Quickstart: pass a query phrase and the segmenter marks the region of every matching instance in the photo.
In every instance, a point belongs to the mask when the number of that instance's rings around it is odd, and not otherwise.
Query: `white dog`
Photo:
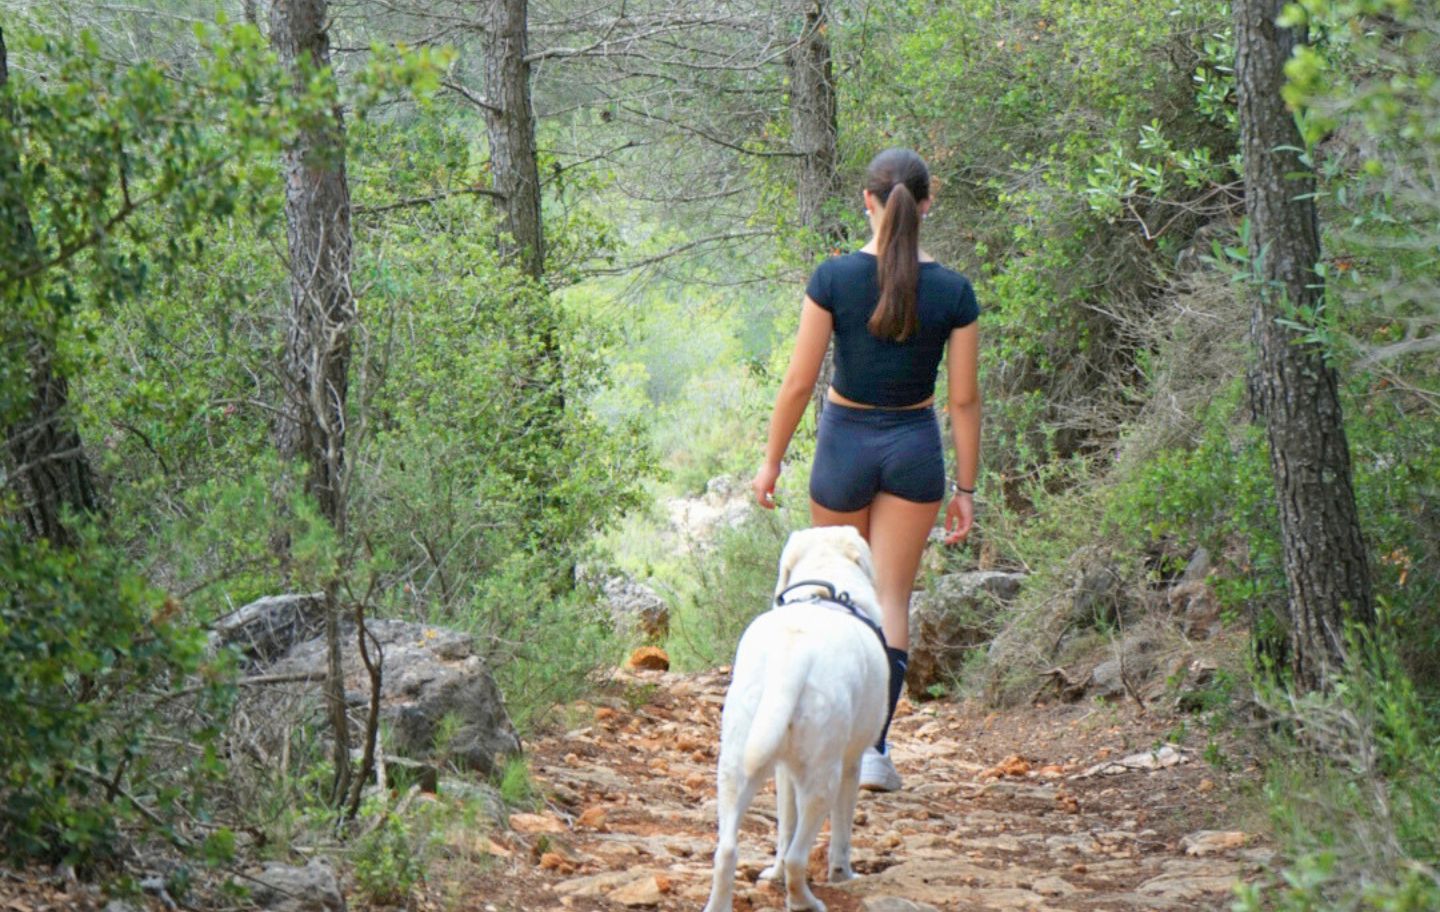
[[[731,683],[724,702],[718,772],[718,837],[712,889],[706,912],[725,912],[732,908],[738,825],[758,790],[774,771],[776,778],[778,830],[775,863],[760,876],[784,878],[788,909],[825,911],[805,881],[809,851],[828,812],[830,817],[829,880],[835,882],[851,879],[850,846],[861,753],[878,739],[886,714],[889,666],[879,629],[880,609],[874,590],[871,556],[867,543],[852,526],[805,529],[791,534],[780,559],[775,606],[752,621],[739,643]]]

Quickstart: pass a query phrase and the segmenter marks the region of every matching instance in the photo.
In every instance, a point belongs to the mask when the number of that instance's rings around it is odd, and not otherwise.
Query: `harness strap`
[[[803,587],[820,587],[827,591],[829,595],[813,594],[802,601],[830,603],[844,609],[852,616],[863,623],[873,631],[878,638],[883,651],[888,655],[888,645],[883,632],[883,628],[857,608],[848,592],[837,592],[833,584],[827,581],[815,580],[803,580],[788,585],[775,596],[775,606],[788,604],[783,597],[791,591]]]

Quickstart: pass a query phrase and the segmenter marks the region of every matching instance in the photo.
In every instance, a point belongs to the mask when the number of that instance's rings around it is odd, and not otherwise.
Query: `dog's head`
[[[874,568],[870,548],[856,528],[847,525],[818,527],[799,530],[790,535],[780,557],[775,593],[777,597],[794,579],[809,578],[809,574],[835,585],[838,590],[852,587],[857,569],[867,588],[873,588]],[[846,578],[831,578],[839,575]]]

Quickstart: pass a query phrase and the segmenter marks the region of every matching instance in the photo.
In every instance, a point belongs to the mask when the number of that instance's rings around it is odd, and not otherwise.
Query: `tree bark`
[[[282,367],[287,392],[274,434],[281,457],[307,463],[306,487],[342,541],[346,533],[345,486],[345,445],[350,333],[356,314],[350,279],[352,241],[342,113],[337,105],[327,118],[305,124],[281,156],[285,180],[291,302]],[[304,92],[310,73],[330,67],[326,0],[273,0],[269,16],[270,38],[282,63],[293,72],[296,92]],[[341,657],[339,584],[333,579],[326,582],[328,674],[325,694],[334,737],[333,801],[338,805],[346,800],[350,784],[349,732]]]
[[[94,478],[77,430],[68,414],[68,379],[55,371],[56,316],[46,307],[39,308],[44,325],[36,326],[17,309],[3,319],[16,321],[6,327],[3,358],[23,367],[25,392],[18,398],[29,400],[2,417],[8,463],[5,467],[6,482],[14,493],[27,530],[32,538],[44,538],[60,548],[74,544],[73,536],[64,523],[64,512],[99,513],[100,505]],[[15,112],[5,92],[8,84],[8,62],[3,33],[0,29],[0,113],[12,128],[0,137],[0,231],[4,231],[2,250],[5,268],[22,274],[41,259],[22,183],[19,143],[15,130]],[[44,278],[14,279],[5,275],[4,294],[9,309]]]
[[[837,116],[837,98],[828,33],[829,27],[828,12],[824,0],[807,0],[804,9],[804,24],[801,36],[786,56],[789,90],[792,148],[800,156],[797,189],[797,209],[801,226],[815,233],[826,252],[843,240],[843,225],[834,213],[826,208],[836,194],[838,185]],[[813,393],[814,409],[817,422],[825,404],[825,394],[833,376],[833,345],[827,349]]]
[[[351,328],[356,316],[350,278],[352,241],[342,113],[337,105],[330,118],[305,124],[281,156],[285,180],[291,303],[283,360],[287,394],[275,432],[276,447],[285,459],[303,459],[309,466],[307,487],[338,532],[344,533],[343,482],[346,402]],[[274,0],[269,17],[272,42],[282,62],[295,74],[297,91],[302,91],[305,73],[330,66],[325,0]]]
[[[518,264],[520,271],[535,283],[539,294],[544,295],[545,253],[541,193],[535,136],[536,126],[532,100],[531,67],[528,58],[528,0],[491,0],[483,19],[485,107],[493,186],[501,196],[505,232],[499,243],[500,256]],[[527,424],[552,449],[559,450],[564,444],[562,425],[566,402],[560,341],[554,310],[544,299],[536,299],[529,314],[541,346],[530,361],[520,382],[539,391],[542,404]],[[534,469],[521,480],[536,496],[536,503],[563,509],[552,493],[559,480],[554,470]],[[573,586],[573,563],[557,576],[562,589]]]
[[[544,245],[541,215],[541,200],[535,140],[535,120],[531,96],[531,66],[526,60],[528,0],[491,0],[483,21],[485,90],[489,107],[485,108],[494,189],[502,194],[507,236],[501,243],[502,256],[516,256],[525,275],[538,281],[544,274]]]
[[[1252,409],[1266,424],[1278,506],[1288,592],[1288,654],[1297,687],[1317,689],[1343,658],[1345,623],[1375,624],[1372,589],[1355,500],[1335,370],[1326,361],[1324,349],[1279,321],[1320,307],[1324,282],[1314,269],[1320,258],[1318,219],[1313,199],[1315,180],[1297,150],[1304,146],[1294,119],[1280,95],[1285,61],[1305,38],[1302,30],[1286,29],[1275,24],[1286,0],[1235,0],[1234,15],[1237,55],[1236,71],[1247,211],[1250,224],[1249,251],[1257,289],[1250,333],[1257,360],[1249,378]]]

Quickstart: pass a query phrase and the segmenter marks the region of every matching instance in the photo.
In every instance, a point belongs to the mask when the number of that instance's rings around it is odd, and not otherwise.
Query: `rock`
[[[1239,831],[1198,831],[1182,838],[1180,845],[1188,856],[1205,856],[1243,847],[1247,840],[1247,834]]]
[[[1217,693],[1210,686],[1218,669],[1214,663],[1201,659],[1194,659],[1185,662],[1172,676],[1180,681],[1176,701],[1177,709],[1187,712],[1197,712],[1214,705]]]
[[[1161,897],[1173,900],[1191,902],[1197,901],[1207,896],[1231,895],[1240,879],[1229,864],[1220,862],[1168,861],[1163,864],[1163,873],[1142,883],[1136,888],[1136,892],[1145,897]]]
[[[708,481],[704,496],[697,498],[671,498],[664,503],[669,513],[671,530],[679,540],[677,544],[678,551],[683,554],[697,548],[702,550],[711,544],[717,532],[725,528],[734,528],[740,525],[752,511],[752,497],[748,485],[741,479],[728,476],[719,476]]]
[[[1070,615],[1072,622],[1081,627],[1090,627],[1113,624],[1118,620],[1122,612],[1123,592],[1123,581],[1119,572],[1108,559],[1096,558],[1083,569],[1071,595],[1072,602]]]
[[[658,905],[662,899],[663,893],[661,886],[656,877],[652,875],[639,878],[612,891],[607,895],[610,900],[629,907]]]
[[[315,859],[303,868],[274,863],[268,864],[253,879],[241,882],[250,889],[250,898],[259,908],[276,912],[345,912],[346,905],[333,870],[323,860]]]
[[[1170,609],[1182,617],[1184,634],[1189,638],[1203,640],[1217,635],[1222,629],[1220,604],[1206,581],[1202,579],[1184,582],[1170,589],[1166,596]]]
[[[635,649],[627,659],[626,666],[632,670],[666,671],[670,666],[668,655],[662,648],[652,646]]]
[[[644,872],[622,870],[604,872],[563,881],[555,885],[554,890],[558,895],[579,898],[593,898],[601,896],[610,890],[647,876]]]
[[[1088,693],[1103,699],[1121,699],[1127,694],[1126,681],[1138,692],[1152,677],[1156,668],[1156,653],[1159,647],[1157,642],[1144,637],[1123,641],[1119,647],[1123,658],[1117,657],[1100,663],[1092,670],[1088,686]]]
[[[1070,777],[1072,779],[1084,779],[1099,775],[1115,775],[1131,771],[1152,771],[1177,765],[1186,762],[1189,758],[1184,750],[1171,744],[1166,744],[1155,750],[1129,755],[1119,760],[1102,762]]]
[[[1039,878],[1032,883],[1031,887],[1035,892],[1047,897],[1068,896],[1078,891],[1075,887],[1060,877],[1051,875]]]
[[[382,721],[390,725],[392,752],[414,759],[446,762],[490,776],[502,770],[505,758],[520,752],[520,744],[487,663],[474,652],[470,635],[419,623],[375,620],[366,626],[383,650]],[[326,667],[326,650],[323,636],[298,644],[269,670],[273,673],[323,672]],[[356,650],[354,627],[347,624],[342,631],[342,654],[347,690],[358,696],[368,692],[369,680]],[[436,743],[443,731],[443,743]]]
[[[1211,568],[1210,556],[1208,550],[1203,547],[1197,547],[1176,585],[1193,582],[1202,581],[1207,577]]]
[[[863,912],[940,912],[936,907],[902,898],[891,896],[873,896],[864,898],[860,907]]]
[[[606,825],[606,811],[604,807],[596,805],[585,809],[578,817],[575,824],[577,828],[586,828],[600,830]]]
[[[946,575],[937,579],[931,587],[913,596],[910,611],[910,657],[906,680],[911,701],[930,698],[930,687],[945,684],[959,675],[969,654],[990,640],[994,632],[992,625],[1003,603],[1015,597],[1023,581],[1023,575],[998,571],[981,571]]]
[[[438,784],[438,793],[478,807],[485,819],[499,825],[505,824],[508,819],[508,810],[498,789],[487,783],[456,777],[442,777]]]
[[[547,814],[516,813],[509,816],[509,826],[516,832],[528,834],[537,834],[541,833],[554,834],[566,833],[568,829],[564,822],[557,817]]]
[[[641,638],[650,642],[663,641],[668,634],[670,611],[668,604],[652,588],[623,575],[606,578],[601,586],[616,630],[626,637]]]
[[[218,619],[213,625],[210,640],[213,647],[235,647],[250,666],[263,665],[281,657],[296,644],[323,635],[325,620],[324,593],[284,594],[260,598]]]

